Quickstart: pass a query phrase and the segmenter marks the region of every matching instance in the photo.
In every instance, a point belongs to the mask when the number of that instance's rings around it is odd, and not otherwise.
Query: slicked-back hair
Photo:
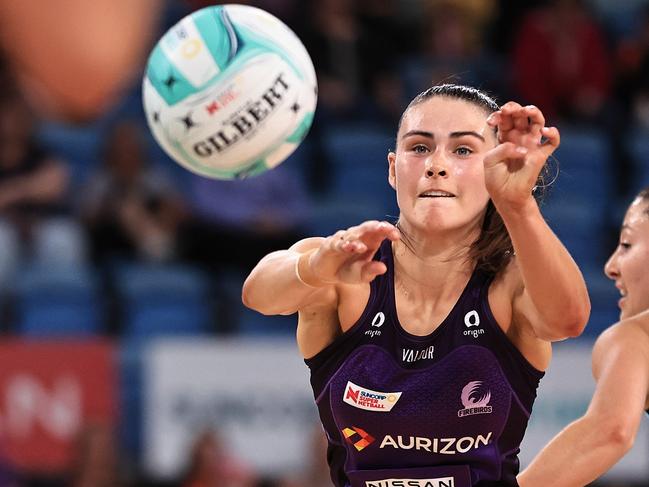
[[[649,202],[649,186],[643,189],[638,193],[637,198],[639,198],[645,201]],[[646,214],[649,215],[649,206],[645,211]]]

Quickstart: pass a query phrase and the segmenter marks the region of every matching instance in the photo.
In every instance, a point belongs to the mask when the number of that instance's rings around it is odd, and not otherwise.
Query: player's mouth
[[[626,300],[627,294],[627,290],[618,285],[615,286],[618,288],[621,297],[620,298],[618,301],[618,305],[621,309]]]
[[[442,190],[429,190],[423,192],[419,194],[418,198],[452,198],[456,197],[455,195],[449,192]]]

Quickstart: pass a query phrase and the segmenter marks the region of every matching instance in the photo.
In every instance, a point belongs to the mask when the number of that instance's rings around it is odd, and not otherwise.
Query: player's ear
[[[388,164],[389,162],[389,167],[388,180],[391,187],[396,190],[396,175],[395,170],[396,154],[394,151],[390,151],[387,156]]]

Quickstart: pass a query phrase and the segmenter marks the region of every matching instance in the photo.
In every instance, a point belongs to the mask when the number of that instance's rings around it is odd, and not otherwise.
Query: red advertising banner
[[[34,472],[57,472],[69,467],[74,458],[78,436],[86,426],[97,424],[111,426],[115,424],[117,413],[117,372],[115,346],[107,341],[71,341],[57,342],[9,340],[0,342],[0,449],[8,461],[19,469]]]

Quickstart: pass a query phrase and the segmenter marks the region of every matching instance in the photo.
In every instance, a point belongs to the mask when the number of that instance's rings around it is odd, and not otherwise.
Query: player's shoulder
[[[644,355],[649,362],[649,314],[644,319],[635,317],[623,320],[613,325],[606,330],[597,338],[593,351],[593,359],[606,355],[610,355],[632,353],[639,357]]]
[[[632,317],[621,321],[614,324],[604,331],[597,339],[597,345],[603,345],[610,346],[618,344],[624,344],[644,345],[649,346],[649,313],[645,316]]]
[[[647,327],[643,325],[642,320],[628,319],[614,324],[602,333],[596,340],[592,353],[592,365],[594,377],[599,377],[604,369],[615,367],[639,367],[649,369],[649,335]]]

